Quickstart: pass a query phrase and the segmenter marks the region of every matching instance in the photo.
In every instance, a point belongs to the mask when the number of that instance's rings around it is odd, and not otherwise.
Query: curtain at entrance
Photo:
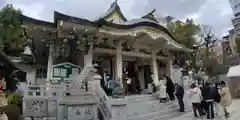
[[[135,90],[140,88],[140,83],[138,79],[138,76],[137,71],[135,66],[135,62],[128,62],[128,69],[127,67],[128,73],[128,77],[132,79],[132,81],[131,85],[129,89],[130,92],[135,92],[137,91]]]
[[[151,69],[149,65],[144,65],[144,75],[145,89],[149,88],[148,87],[148,84],[153,82],[153,80],[151,76],[152,72],[151,74]]]

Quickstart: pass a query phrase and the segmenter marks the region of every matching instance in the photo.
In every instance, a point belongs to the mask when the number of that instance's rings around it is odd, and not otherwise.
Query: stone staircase
[[[159,103],[159,100],[158,100],[150,95],[135,95],[131,96],[128,96],[126,97],[127,101],[127,119],[125,120],[170,120],[170,119],[178,117],[191,111],[190,107],[186,106],[185,113],[182,113],[178,112],[179,108],[177,102],[177,100],[175,101],[164,103]]]

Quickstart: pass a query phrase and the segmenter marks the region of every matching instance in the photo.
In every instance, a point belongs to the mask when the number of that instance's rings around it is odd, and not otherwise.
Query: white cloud
[[[30,16],[37,19],[41,19],[41,13],[40,15],[41,11],[45,10],[44,9],[44,5],[40,3],[34,3],[29,5],[21,4],[14,4],[13,6],[17,8],[20,8],[22,10],[23,14],[28,15],[26,16]]]

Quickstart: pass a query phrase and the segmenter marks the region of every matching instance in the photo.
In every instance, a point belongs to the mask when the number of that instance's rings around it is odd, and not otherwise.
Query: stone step
[[[189,112],[190,110],[188,109],[187,108],[185,113],[182,113],[178,112],[179,108],[177,107],[169,107],[168,109],[164,108],[166,109],[160,109],[160,110],[155,112],[151,112],[147,114],[143,114],[129,118],[126,119],[129,120],[166,120],[180,116],[183,114],[185,114]]]
[[[172,108],[168,107],[170,108],[164,108],[156,110],[158,111],[152,112],[153,111],[144,114],[140,114],[136,116],[126,118],[128,119],[126,120],[145,120],[161,116],[167,114],[171,113],[172,112],[177,111],[177,107]]]
[[[128,101],[128,106],[131,107],[138,107],[140,103],[141,106],[139,107],[146,106],[150,106],[154,105],[159,104],[159,100],[145,100],[147,101],[142,101],[134,102]]]
[[[167,109],[175,108],[179,108],[177,107],[179,106],[174,103],[168,102],[170,103],[159,103],[159,102],[156,104],[150,105],[143,107],[141,106],[143,105],[139,105],[139,106],[134,108],[132,107],[128,108],[129,112],[130,111],[127,116],[128,118],[137,116],[146,114],[153,113],[159,111],[163,111]]]
[[[129,100],[127,100],[129,104],[130,103],[137,103],[149,101],[155,101],[157,99],[153,97],[147,97],[145,98],[141,98]]]
[[[145,120],[168,120],[179,117],[185,114],[187,114],[193,110],[189,109],[186,109],[184,113],[176,111],[171,113],[156,117],[155,118],[147,119]]]
[[[141,95],[136,95],[126,96],[127,101],[128,100],[137,99],[141,98],[152,97],[152,95],[151,94],[147,95],[143,94]]]
[[[180,116],[185,113],[180,113],[178,110],[179,110],[179,108],[177,100],[176,100],[172,102],[171,101],[166,103],[159,103],[159,100],[155,98],[151,95],[141,95],[139,96],[133,96],[127,97],[128,103],[127,105],[128,109],[127,116],[127,120],[166,120],[174,118]],[[187,105],[185,105],[186,110],[185,108],[186,113],[190,111],[191,111],[191,106]],[[185,103],[189,102],[189,101],[185,96],[184,101]]]

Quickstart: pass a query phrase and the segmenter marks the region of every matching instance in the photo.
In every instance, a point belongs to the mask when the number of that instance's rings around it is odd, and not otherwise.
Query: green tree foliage
[[[227,66],[223,63],[219,63],[217,59],[215,58],[207,58],[209,59],[205,59],[204,62],[203,66],[205,70],[205,73],[210,76],[210,78],[214,77],[214,76],[222,74],[226,74],[228,70],[228,66]]]
[[[217,72],[218,72],[216,68],[217,68],[218,64],[218,63],[217,59],[213,58],[208,58],[210,59],[206,59],[202,62],[204,62],[203,66],[207,75],[209,75],[211,77],[217,74]],[[216,67],[213,67],[214,66]]]
[[[175,35],[177,40],[176,41],[181,44],[191,49],[193,48],[193,45],[197,43],[196,38],[200,30],[200,26],[194,23],[195,22],[191,19],[186,19],[185,21],[175,20],[174,22],[174,18],[170,16],[168,16],[165,18],[167,22],[167,26],[169,30],[170,31]],[[180,61],[181,65],[182,63],[184,64],[186,60],[190,60],[195,62],[195,56],[190,53],[191,54],[182,53],[184,54],[179,54],[180,56],[178,57],[183,58],[185,58]],[[192,65],[195,66],[195,64]]]
[[[6,47],[10,47],[15,48],[20,47],[23,43],[24,42],[22,37],[23,29],[21,26],[21,19],[20,21],[21,11],[18,9],[14,9],[12,5],[5,5],[0,11],[0,45],[1,50],[5,49]]]
[[[168,29],[174,33],[177,39],[177,43],[178,41],[179,43],[184,45],[189,48],[192,48],[193,45],[196,44],[196,37],[195,37],[199,32],[201,30],[199,25],[195,24],[193,20],[191,19],[186,19],[186,21],[181,21],[179,20],[173,21],[173,17],[168,16],[168,17],[165,18],[168,24],[167,25]]]
[[[179,20],[175,22],[175,32],[174,32],[177,38],[177,41],[182,44],[186,46],[187,47],[192,48],[193,45],[196,44],[196,40],[195,36],[199,33],[200,27],[194,23],[195,22],[191,19],[187,19],[185,22],[179,21]]]
[[[10,49],[22,48],[20,47],[24,44],[23,34],[23,29],[21,25],[21,21],[20,19],[21,15],[21,11],[19,9],[15,9],[12,5],[7,5],[0,9],[0,52],[5,52]],[[18,83],[18,81],[9,78],[9,75],[10,71],[6,72],[5,70],[7,76],[5,76],[7,84],[7,89],[15,89]]]

